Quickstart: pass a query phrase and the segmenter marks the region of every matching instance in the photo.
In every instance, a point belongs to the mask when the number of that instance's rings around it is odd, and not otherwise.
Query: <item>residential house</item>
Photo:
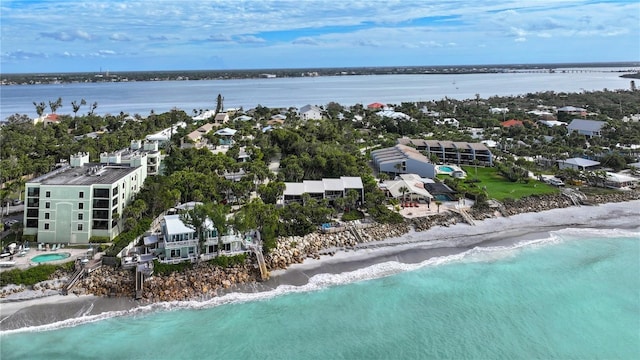
[[[387,109],[376,112],[376,116],[377,115],[383,118],[388,118],[396,120],[403,120],[412,121],[413,119],[408,115],[401,112],[394,111],[393,109]]]
[[[493,166],[493,155],[485,143],[452,142],[448,141],[401,138],[397,140],[399,144],[410,145],[418,151],[423,151],[428,156],[434,155],[443,163],[466,164],[473,164],[477,162],[481,165]]]
[[[387,180],[378,186],[389,196],[396,199],[412,201],[418,200],[430,203],[434,198],[425,188],[424,180],[418,174],[402,174],[393,180]]]
[[[253,117],[245,115],[242,115],[235,118],[234,121],[243,121],[241,122],[249,121],[253,120]]]
[[[385,104],[377,102],[375,102],[367,105],[367,109],[374,110],[380,110],[385,108],[386,106]]]
[[[217,126],[221,126],[229,122],[229,114],[226,112],[222,112],[217,114],[216,113],[214,120],[214,125]]]
[[[509,110],[508,108],[504,108],[494,107],[495,108],[490,108],[489,110],[491,114],[505,114],[509,112]]]
[[[234,136],[237,132],[237,130],[229,128],[226,128],[218,130],[213,134],[220,136],[219,142],[219,145],[232,145],[233,143],[233,138]]]
[[[207,110],[197,115],[192,117],[193,120],[196,121],[208,120],[209,119],[215,117],[216,113],[215,110]]]
[[[201,126],[196,130],[190,133],[183,138],[181,142],[181,148],[192,148],[190,147],[200,148],[206,145],[208,141],[203,137],[213,129],[215,125],[211,123],[208,123]]]
[[[624,188],[636,188],[640,180],[637,178],[628,175],[617,173],[606,172],[605,186],[609,188],[621,189]]]
[[[436,173],[435,165],[431,163],[429,159],[417,149],[403,144],[399,144],[393,147],[375,150],[371,152],[373,163],[377,171],[389,174],[417,174],[423,177],[431,178],[435,177]]]
[[[565,169],[571,169],[579,171],[592,170],[597,167],[600,166],[600,162],[586,159],[582,158],[571,158],[564,160],[558,160],[558,166],[560,170]]]
[[[502,127],[506,128],[515,127],[520,127],[524,126],[522,121],[520,120],[514,119],[510,119],[500,123]]]
[[[357,200],[361,205],[364,201],[364,186],[360,177],[341,177],[336,179],[331,178],[327,178],[320,180],[305,180],[301,183],[285,182],[285,189],[282,198],[282,203],[286,205],[293,202],[297,202],[302,203],[303,199],[302,195],[307,194],[312,198],[319,200],[324,199],[331,201],[339,197],[345,197],[350,190],[355,190],[359,195]]]
[[[301,107],[299,111],[299,115],[302,120],[321,120],[323,117],[323,113],[322,109],[314,105],[306,105],[302,107]]]
[[[459,122],[457,119],[453,118],[443,118],[445,119],[440,119],[434,120],[434,123],[437,125],[449,125],[458,128],[459,126]]]
[[[270,120],[267,121],[267,125],[273,125],[271,126],[278,125],[283,125],[286,120],[286,116],[282,114],[276,114],[272,116],[271,116]]]
[[[592,137],[597,137],[601,136],[601,132],[606,122],[602,121],[589,120],[583,119],[573,119],[569,124],[567,128],[569,133],[576,132],[581,135]]]
[[[539,123],[548,127],[561,126],[565,126],[569,125],[567,123],[555,120],[546,120],[540,119],[542,120],[538,120],[538,124]]]
[[[201,248],[198,235],[193,227],[184,223],[180,214],[172,214],[164,217],[161,223],[161,233],[158,240],[157,251],[159,261],[165,263],[176,263],[185,261],[196,262],[199,256],[202,260],[208,260],[215,257],[219,254],[232,255],[248,252],[248,246],[252,243],[252,238],[250,234],[238,234],[231,227],[225,235],[219,236],[218,232],[211,220],[207,218],[203,226],[203,234],[206,238]]]
[[[571,106],[563,106],[565,107],[558,108],[557,111],[559,113],[564,113],[569,115],[573,115],[586,116],[587,114],[587,110],[583,108]]]

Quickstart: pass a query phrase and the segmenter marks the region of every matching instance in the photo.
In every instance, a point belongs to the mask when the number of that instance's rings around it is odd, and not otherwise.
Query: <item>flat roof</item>
[[[112,184],[132,173],[139,167],[131,167],[127,165],[105,165],[96,163],[92,163],[79,167],[65,167],[31,180],[26,183],[29,184],[54,185],[82,185],[105,184]]]

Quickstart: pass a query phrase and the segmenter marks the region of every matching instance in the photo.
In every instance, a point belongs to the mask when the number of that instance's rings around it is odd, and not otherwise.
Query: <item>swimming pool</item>
[[[40,263],[53,261],[62,260],[70,257],[71,253],[51,253],[49,254],[44,254],[36,256],[31,259],[32,262],[36,263]]]
[[[453,200],[449,195],[445,194],[438,194],[434,195],[435,200],[440,201],[453,201]]]
[[[449,166],[442,165],[438,167],[438,169],[439,171],[447,173],[451,173],[451,172],[455,171],[455,169]]]

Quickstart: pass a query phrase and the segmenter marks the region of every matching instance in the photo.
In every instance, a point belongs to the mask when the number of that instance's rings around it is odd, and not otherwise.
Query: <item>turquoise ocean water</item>
[[[316,275],[303,287],[282,286],[270,292],[254,294],[230,294],[207,303],[166,304],[98,317],[73,320],[51,326],[1,333],[1,359],[91,359],[96,358],[141,359],[410,359],[440,358],[463,359],[640,359],[640,233],[618,230],[569,229],[551,233],[549,237],[508,246],[477,248],[462,254],[430,259],[418,264],[385,263],[348,273]]]

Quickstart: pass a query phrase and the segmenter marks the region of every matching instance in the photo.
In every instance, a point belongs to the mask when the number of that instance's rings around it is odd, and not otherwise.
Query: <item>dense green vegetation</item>
[[[41,264],[24,270],[16,269],[0,272],[0,286],[5,286],[9,284],[26,285],[33,285],[39,282],[47,280],[56,270],[70,271],[73,269],[74,263],[73,261],[58,265]]]
[[[178,202],[198,201],[203,203],[208,216],[220,219],[215,223],[241,231],[256,229],[260,230],[266,251],[274,247],[277,236],[303,235],[316,230],[320,224],[339,219],[356,219],[361,212],[380,222],[400,222],[404,219],[393,209],[393,203],[379,190],[370,165],[370,149],[393,146],[400,136],[455,141],[477,141],[468,128],[481,128],[485,139],[494,140],[499,146],[493,150],[497,160],[494,168],[466,168],[470,180],[446,180],[462,194],[475,199],[495,198],[499,200],[554,192],[558,189],[528,178],[527,173],[557,172],[553,167],[545,168],[523,157],[544,157],[551,165],[558,159],[581,156],[598,160],[615,169],[621,169],[637,159],[637,153],[623,145],[640,144],[640,122],[622,122],[623,116],[640,113],[640,91],[606,91],[567,93],[547,92],[517,96],[455,100],[446,98],[435,101],[388,104],[411,117],[410,121],[381,117],[361,104],[348,107],[333,102],[322,106],[325,119],[302,121],[293,108],[279,109],[260,106],[245,112],[254,120],[233,122],[227,125],[237,130],[235,141],[226,152],[213,152],[205,148],[180,149],[181,139],[208,121],[193,122],[185,112],[177,110],[144,118],[127,114],[98,116],[93,113],[98,104],[75,100],[70,103],[71,115],[60,115],[61,123],[47,126],[32,123],[25,115],[15,115],[0,130],[0,180],[8,185],[0,191],[2,202],[22,192],[25,176],[37,176],[47,172],[76,152],[89,152],[91,160],[97,160],[100,153],[126,148],[134,140],[184,121],[187,125],[175,132],[169,144],[162,151],[167,154],[164,175],[149,177],[135,199],[124,211],[124,229],[107,253],[113,255],[129,242],[143,233],[151,220]],[[305,197],[302,203],[282,207],[275,204],[284,191],[284,182],[359,175],[365,187],[365,203],[360,205],[353,193],[331,203]],[[565,105],[579,106],[589,110],[586,118],[607,121],[602,137],[589,139],[575,134],[568,135],[565,127],[547,127],[536,123],[538,116],[528,112],[534,109],[548,109]],[[285,124],[267,132],[260,131],[274,113],[286,116]],[[454,116],[460,123],[460,128],[436,124],[435,119]],[[524,121],[523,127],[502,128],[500,122],[511,117]],[[52,111],[67,107],[63,99],[47,101]],[[206,140],[216,147],[221,138],[209,133]],[[40,114],[45,111],[47,102],[33,102]],[[495,114],[489,110],[494,107],[508,108],[509,112]],[[279,161],[277,169],[268,166]],[[93,132],[95,137],[83,136]]]

